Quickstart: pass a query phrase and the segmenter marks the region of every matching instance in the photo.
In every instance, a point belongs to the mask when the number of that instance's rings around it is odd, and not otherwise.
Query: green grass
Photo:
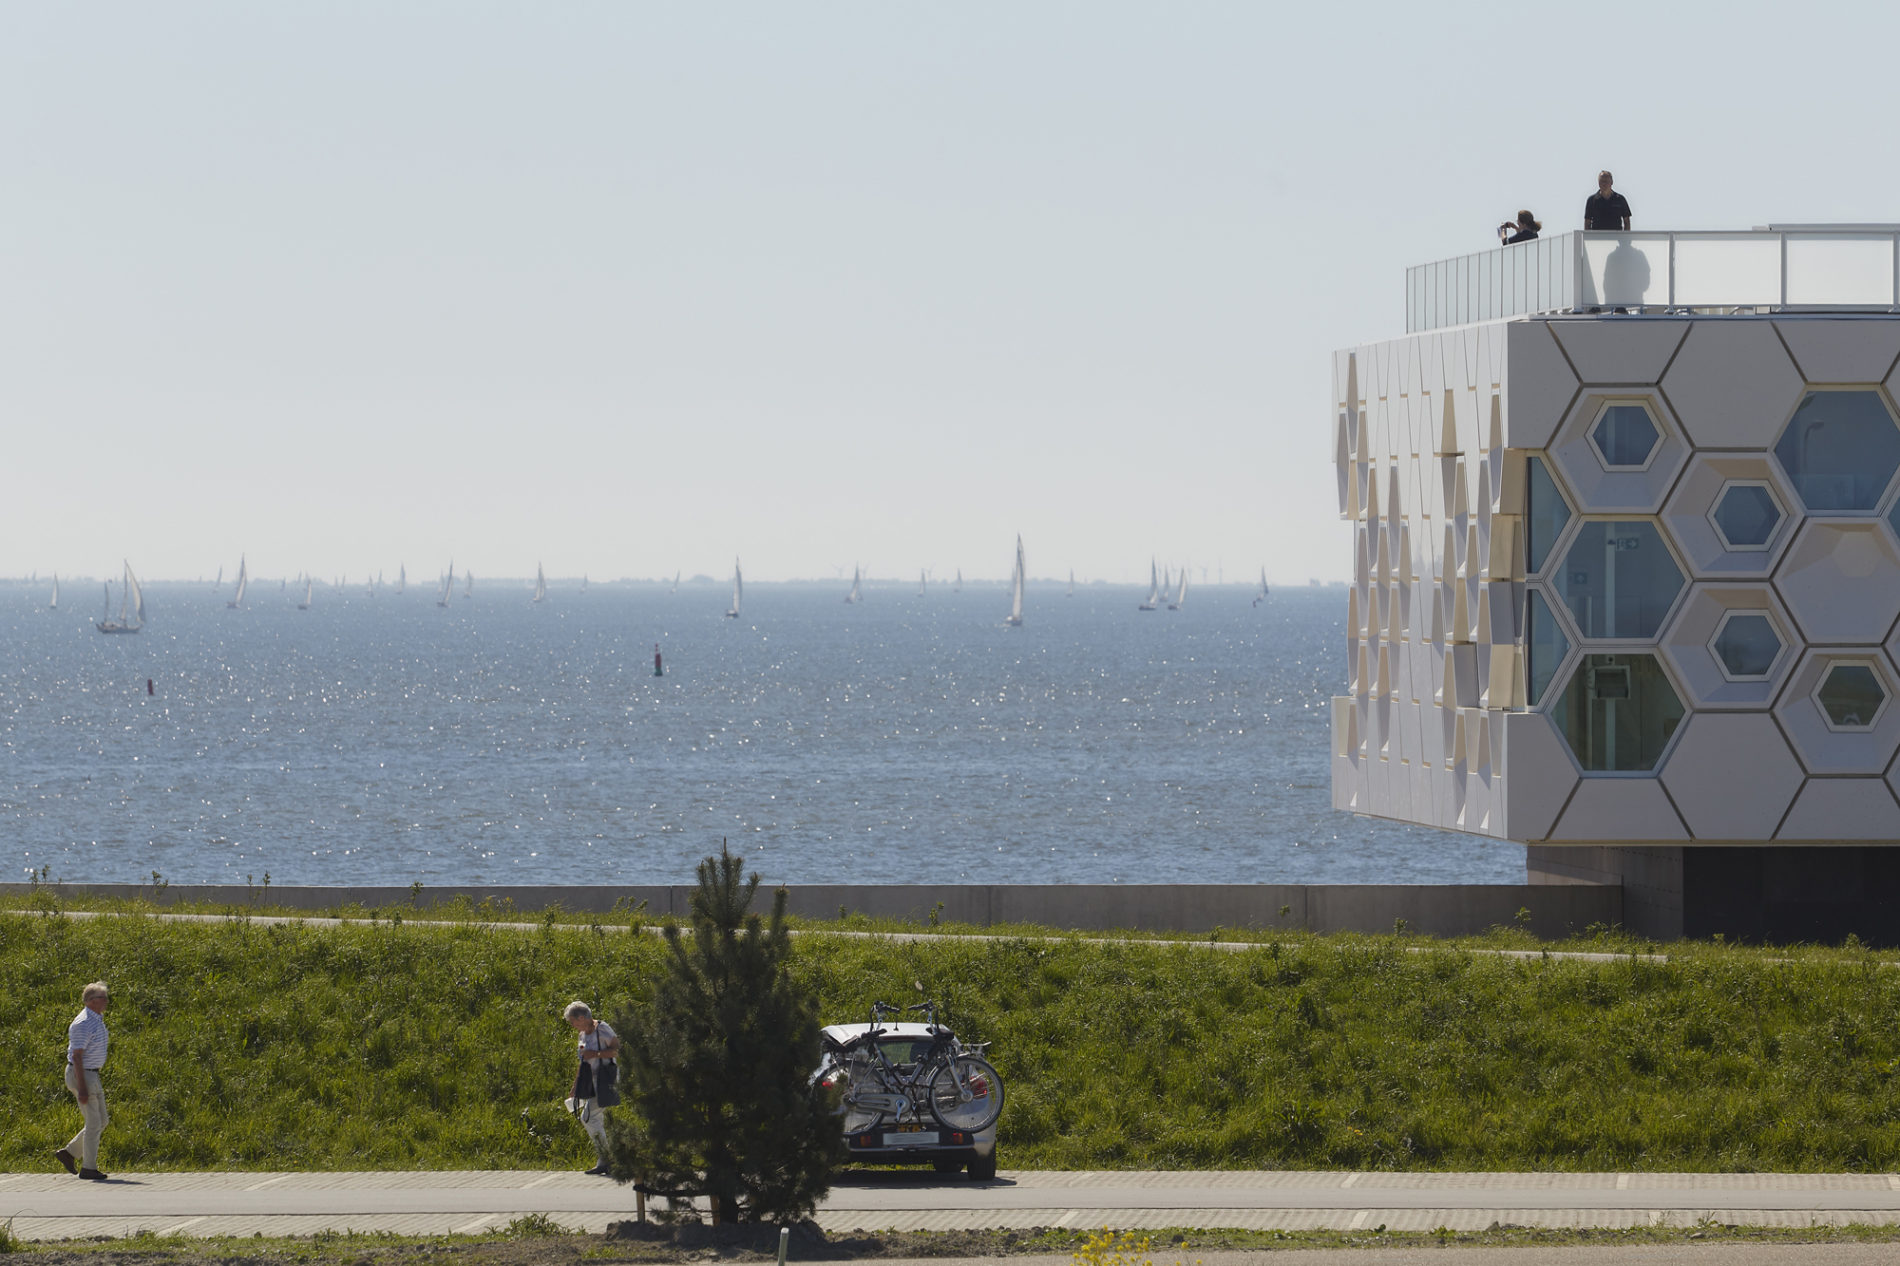
[[[1534,947],[1520,932],[1504,932],[1460,948],[1401,938],[1291,936],[1235,953],[1065,937],[896,944],[879,938],[809,936],[797,942],[797,969],[821,994],[827,1020],[859,1020],[873,998],[913,999],[913,982],[946,1004],[964,1037],[986,1041],[1010,1091],[1000,1142],[1006,1167],[1363,1167],[1409,1169],[1889,1170],[1900,1167],[1900,1084],[1895,1079],[1900,975],[1863,950],[1670,946],[1668,962],[1501,957],[1478,949]],[[571,997],[611,1007],[642,992],[664,949],[655,937],[624,935],[628,919],[527,932],[486,930],[474,922],[266,926],[240,919],[204,924],[15,913],[0,916],[0,1168],[44,1168],[79,1120],[59,1077],[64,1031],[85,981],[104,977],[114,989],[107,1168],[443,1168],[584,1165],[585,1136],[558,1108],[571,1076],[571,1037],[557,1013]]]

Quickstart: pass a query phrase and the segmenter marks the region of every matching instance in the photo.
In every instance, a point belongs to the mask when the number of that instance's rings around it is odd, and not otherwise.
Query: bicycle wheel
[[[973,1055],[960,1055],[937,1071],[932,1077],[929,1088],[929,1104],[933,1114],[949,1130],[972,1133],[986,1129],[998,1119],[1004,1103],[1004,1089],[1000,1077],[987,1061]]]

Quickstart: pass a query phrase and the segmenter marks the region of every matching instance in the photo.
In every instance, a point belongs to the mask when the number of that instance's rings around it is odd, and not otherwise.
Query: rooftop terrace
[[[1718,314],[1802,311],[1900,312],[1900,225],[1782,225],[1743,231],[1649,232],[1570,232],[1409,268],[1406,279],[1406,329],[1408,333],[1517,316],[1609,310]]]

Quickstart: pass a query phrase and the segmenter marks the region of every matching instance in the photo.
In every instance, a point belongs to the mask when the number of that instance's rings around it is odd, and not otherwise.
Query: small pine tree
[[[609,1169],[613,1177],[657,1192],[710,1197],[715,1221],[788,1222],[811,1216],[845,1154],[840,1128],[823,1097],[810,1091],[809,1076],[821,1058],[816,998],[791,980],[787,965],[792,946],[785,924],[786,892],[776,893],[768,926],[750,908],[760,880],[722,846],[722,853],[700,862],[691,903],[692,937],[669,925],[664,931],[670,951],[665,969],[646,1005],[622,1007],[612,1020],[622,1040],[622,1108],[609,1122]]]

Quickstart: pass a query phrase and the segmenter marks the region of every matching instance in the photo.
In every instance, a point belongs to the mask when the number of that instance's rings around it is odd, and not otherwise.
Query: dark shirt
[[[1623,220],[1631,216],[1630,206],[1622,194],[1613,192],[1607,199],[1601,193],[1593,194],[1587,199],[1584,216],[1584,228],[1592,230],[1622,230]]]
[[[1504,238],[1504,244],[1513,244],[1538,238],[1538,232],[1534,230],[1524,229]]]

